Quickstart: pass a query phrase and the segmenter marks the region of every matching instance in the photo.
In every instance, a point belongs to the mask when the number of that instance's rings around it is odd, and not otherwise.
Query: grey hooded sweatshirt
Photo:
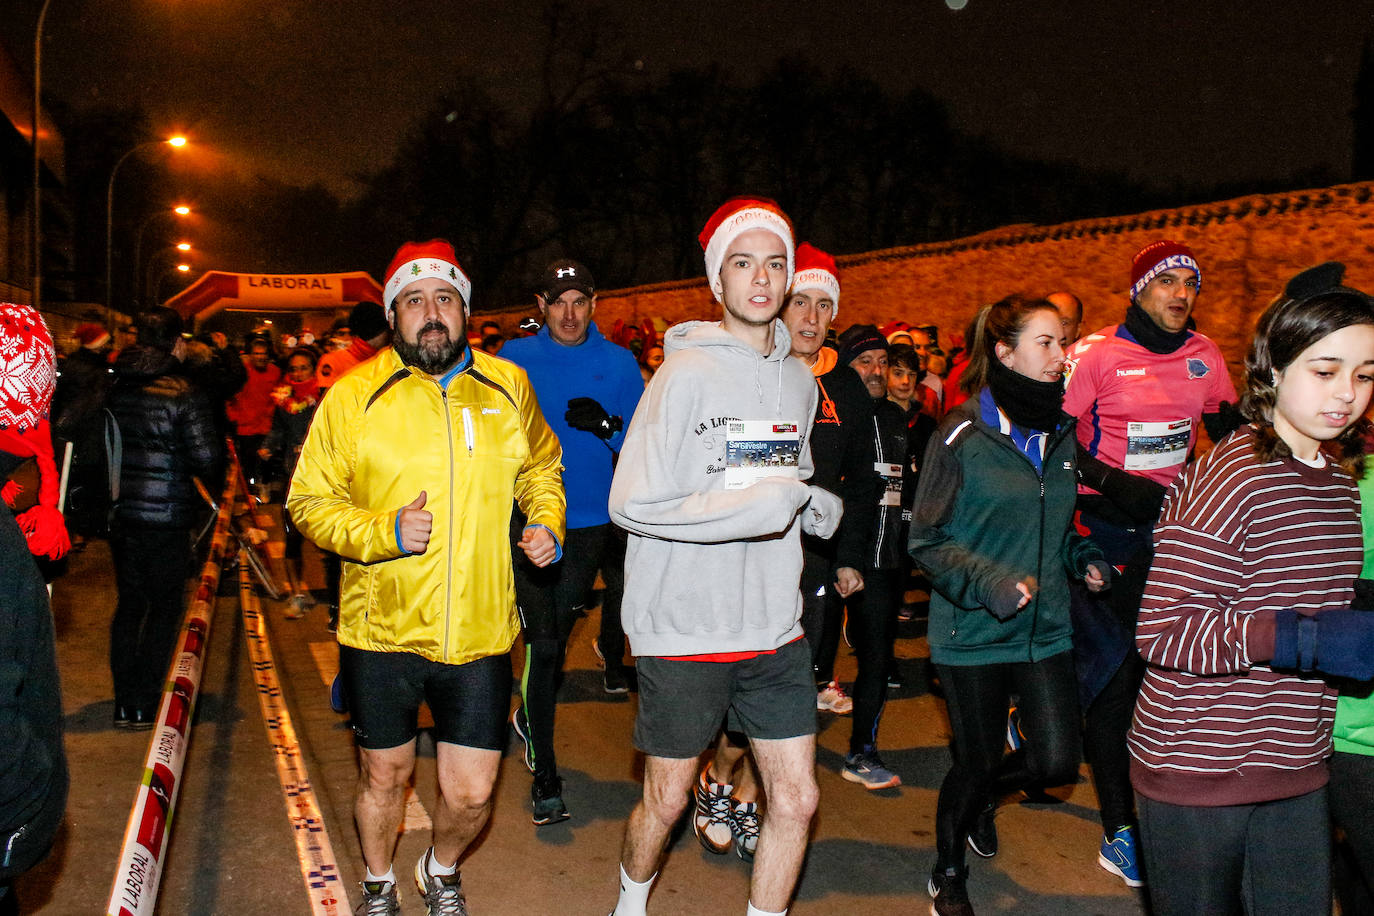
[[[812,473],[809,439],[819,390],[807,366],[789,355],[791,338],[782,322],[775,320],[773,350],[766,357],[723,329],[719,321],[677,324],[665,334],[665,361],[648,386],[626,434],[608,500],[612,521],[629,532],[621,619],[635,656],[676,656],[772,650],[800,637],[801,530],[828,538],[837,527],[843,506],[832,493],[803,483]],[[799,434],[798,479],[770,476],[742,489],[726,489],[727,421],[767,420],[795,426]]]

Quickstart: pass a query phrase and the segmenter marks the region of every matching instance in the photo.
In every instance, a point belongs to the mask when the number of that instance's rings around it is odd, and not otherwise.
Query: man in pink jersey
[[[1076,519],[1081,530],[1090,535],[1121,574],[1108,595],[1100,597],[1072,588],[1075,655],[1085,719],[1085,755],[1094,772],[1104,833],[1098,863],[1133,887],[1142,884],[1126,738],[1144,665],[1132,645],[1141,594],[1151,558],[1153,529],[1166,489],[1182,471],[1196,444],[1200,424],[1215,442],[1236,427],[1235,390],[1218,346],[1192,328],[1191,314],[1201,287],[1201,269],[1191,249],[1177,242],[1162,239],[1143,248],[1132,259],[1129,307],[1123,321],[1082,338],[1069,350],[1064,410],[1078,419],[1080,489]]]

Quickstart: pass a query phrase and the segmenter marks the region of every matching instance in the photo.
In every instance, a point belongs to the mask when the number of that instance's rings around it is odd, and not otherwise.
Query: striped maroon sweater
[[[1198,806],[1248,804],[1301,795],[1325,785],[1337,693],[1322,680],[1279,673],[1251,659],[1251,629],[1257,617],[1287,608],[1314,614],[1349,606],[1363,559],[1358,496],[1353,479],[1335,464],[1315,469],[1291,459],[1261,464],[1253,450],[1253,431],[1246,425],[1190,466],[1172,487],[1154,533],[1155,553],[1137,624],[1136,646],[1148,664],[1129,736],[1132,784],[1143,796],[1167,803]]]

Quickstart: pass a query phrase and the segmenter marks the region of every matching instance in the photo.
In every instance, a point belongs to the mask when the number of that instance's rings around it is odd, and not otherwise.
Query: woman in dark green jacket
[[[960,382],[972,397],[947,415],[928,447],[916,497],[908,550],[932,582],[929,630],[931,656],[943,686],[951,727],[953,764],[941,787],[937,810],[937,859],[929,886],[936,914],[972,914],[966,891],[965,839],[983,857],[996,854],[993,798],[1031,784],[1054,785],[1074,779],[1080,758],[1079,711],[1072,662],[1067,575],[1082,578],[1091,590],[1105,589],[1111,572],[1096,547],[1072,528],[1076,492],[1074,420],[1062,412],[1063,340],[1057,312],[1047,301],[1010,297],[981,310],[970,345],[970,362]],[[1015,693],[1028,739],[1023,749],[1003,758],[1009,698]]]

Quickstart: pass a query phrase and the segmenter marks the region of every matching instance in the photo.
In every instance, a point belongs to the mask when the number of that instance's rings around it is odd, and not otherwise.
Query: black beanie
[[[848,365],[863,352],[879,349],[886,353],[890,347],[887,339],[871,324],[858,324],[846,329],[838,338],[839,352],[838,361],[840,365]]]
[[[361,301],[354,306],[349,315],[348,324],[352,336],[366,340],[370,339],[386,331],[389,327],[384,310],[379,303],[367,301]]]

